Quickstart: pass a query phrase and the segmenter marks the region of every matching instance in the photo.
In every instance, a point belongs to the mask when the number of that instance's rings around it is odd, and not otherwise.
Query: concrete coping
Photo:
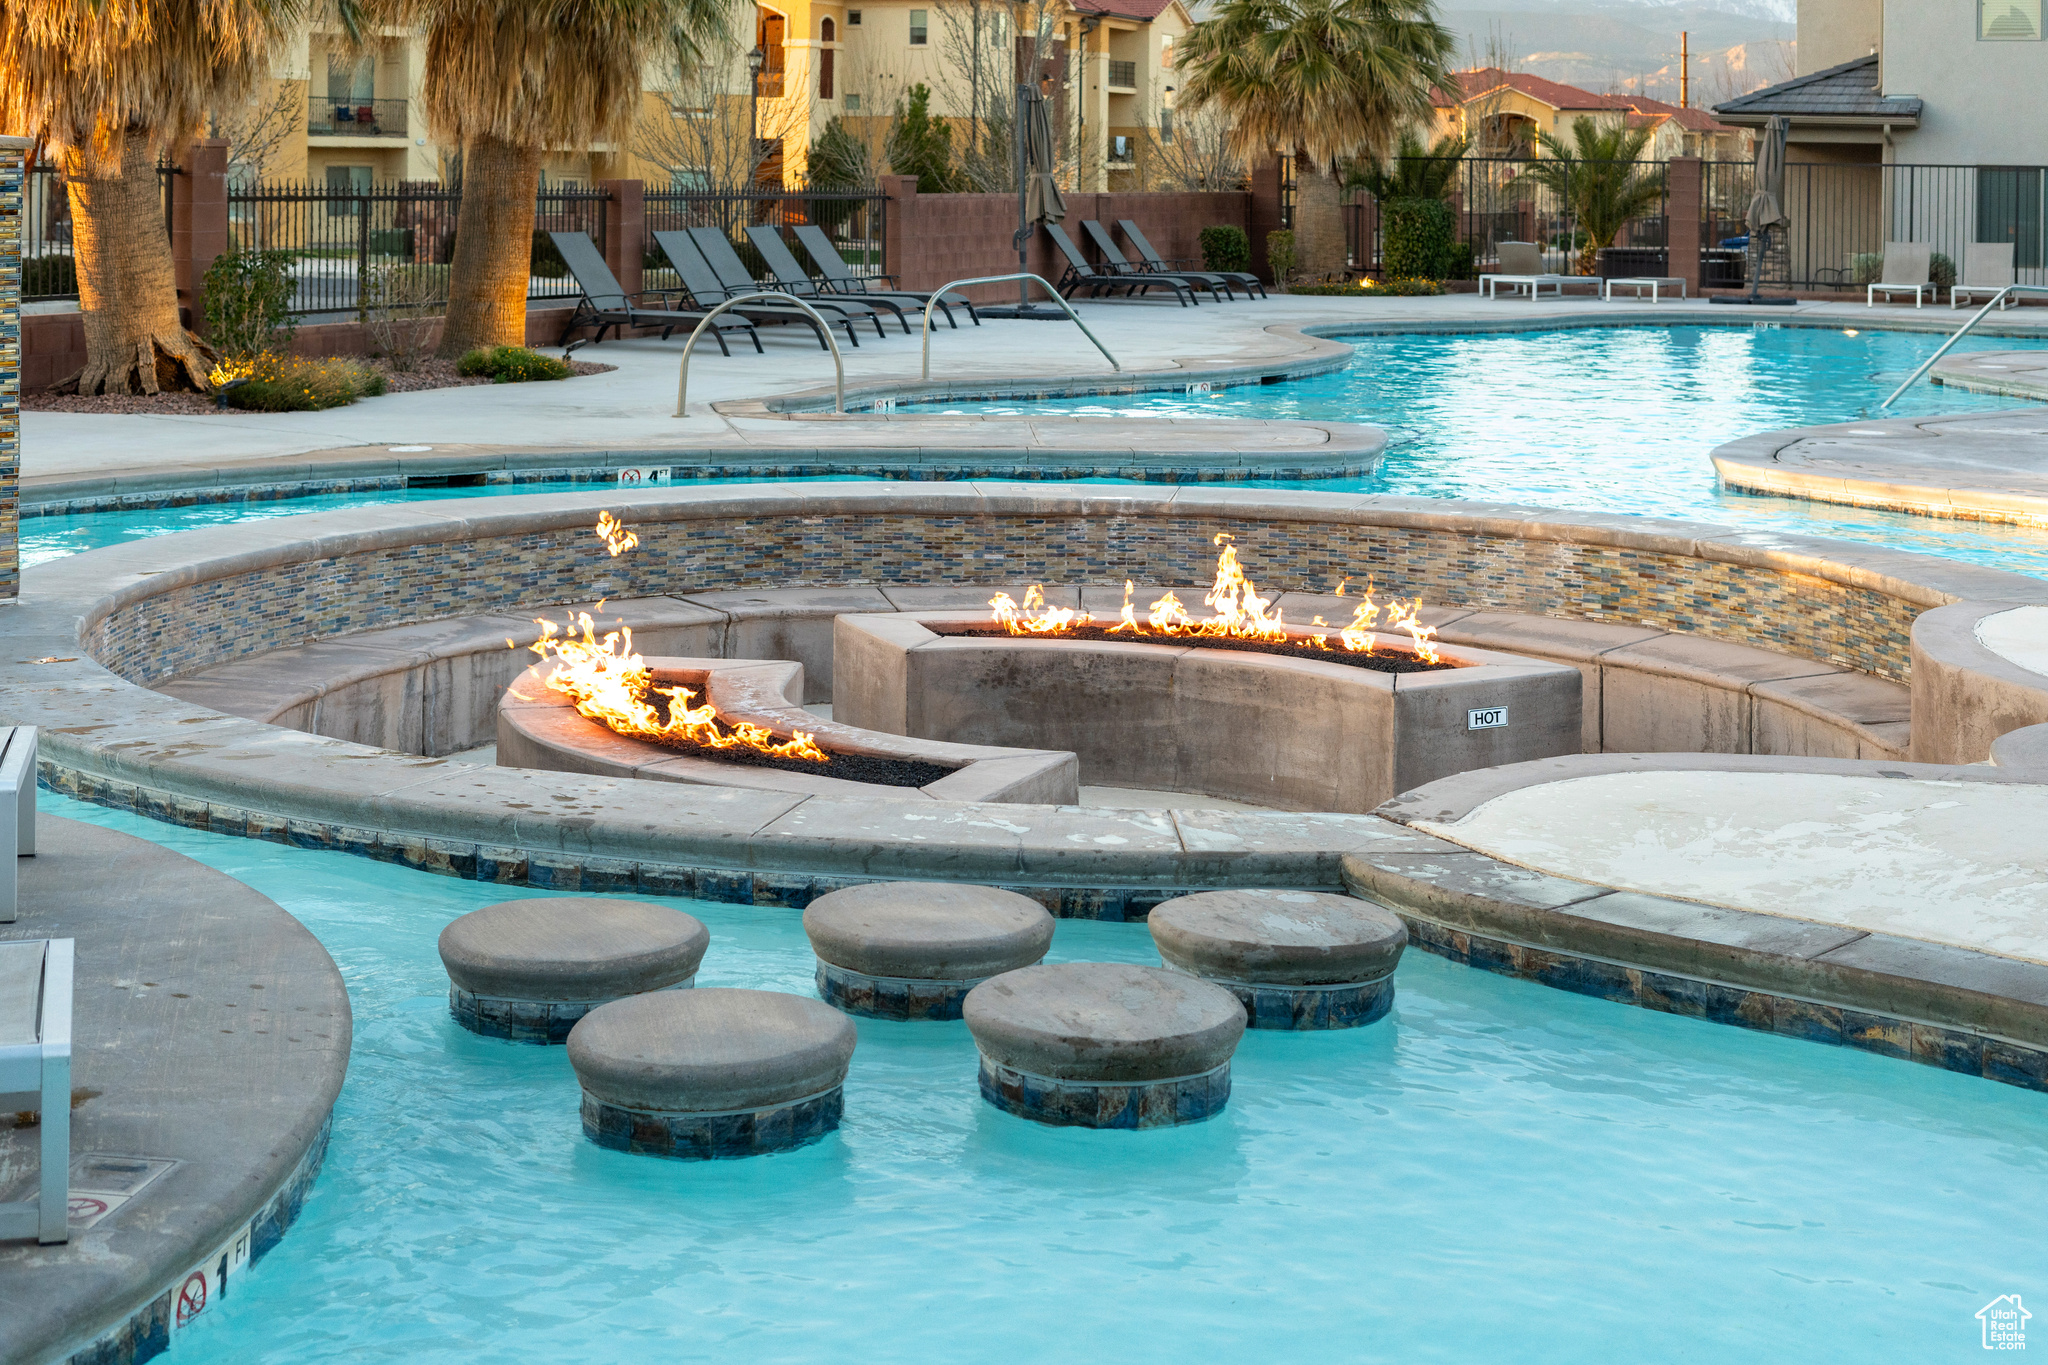
[[[1149,930],[1164,961],[1201,977],[1241,983],[1287,986],[1346,985],[1377,980],[1394,971],[1409,936],[1403,923],[1392,913],[1349,897],[1304,891],[1247,888],[1194,894],[1161,903],[1148,917]]]
[[[454,985],[475,995],[496,999],[574,1003],[602,1002],[671,986],[694,977],[710,942],[708,930],[694,917],[672,908],[639,901],[575,898],[538,898],[505,902],[465,914],[450,923],[439,936],[438,951]]]
[[[1037,963],[1051,945],[1055,922],[1042,905],[1026,896],[992,887],[924,882],[885,882],[841,889],[814,900],[803,912],[803,927],[819,959],[828,963],[875,977],[922,980],[976,981]]]
[[[1145,1084],[1194,1078],[1228,1064],[1246,1027],[1245,1010],[1237,998],[1221,988],[1176,971],[1123,964],[1067,963],[1029,967],[994,977],[968,993],[962,1014],[984,1058],[1028,1076],[1104,1085]]]
[[[819,1001],[777,992],[720,987],[637,995],[603,1005],[583,1017],[568,1036],[568,1056],[585,1093],[606,1106],[647,1114],[736,1114],[788,1105],[832,1091],[844,1081],[856,1044],[856,1028],[846,1016]]]

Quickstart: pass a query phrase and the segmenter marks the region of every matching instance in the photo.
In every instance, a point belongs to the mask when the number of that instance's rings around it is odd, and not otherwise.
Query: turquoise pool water
[[[1263,485],[1526,503],[1550,507],[1683,518],[1868,541],[2048,576],[2048,535],[2023,528],[1934,519],[1721,491],[1708,455],[1726,441],[1771,430],[1876,417],[1982,412],[2036,404],[1919,383],[1884,415],[1876,406],[1942,342],[1942,336],[1895,332],[1746,326],[1575,329],[1492,335],[1399,335],[1344,338],[1359,351],[1353,365],[1327,375],[1199,395],[1171,392],[1011,403],[902,405],[905,411],[1258,418],[1362,421],[1388,429],[1393,442],[1381,469],[1366,479]],[[1957,349],[2039,349],[2043,343],[1972,336]]]
[[[357,1035],[329,1156],[301,1220],[263,1264],[180,1340],[177,1358],[209,1362],[721,1361],[1303,1361],[1307,1362],[1940,1361],[1978,1358],[1977,1310],[1999,1294],[2037,1292],[2048,1267],[2035,1213],[2048,1199],[2048,1104],[2039,1096],[1906,1063],[1612,1005],[1409,953],[1390,1019],[1356,1033],[1246,1035],[1225,1114],[1193,1128],[1133,1134],[1051,1130],[997,1113],[978,1098],[965,1026],[861,1022],[841,1132],[801,1151],[739,1162],[675,1163],[600,1150],[578,1134],[577,1088],[563,1051],[480,1039],[451,1024],[434,939],[452,917],[516,893],[327,854],[185,830],[44,795],[47,810],[142,836],[204,861],[272,896],[320,936],[347,978]],[[714,935],[700,982],[810,992],[811,958],[795,911],[689,903]],[[1156,962],[1143,926],[1061,921],[1052,957]]]

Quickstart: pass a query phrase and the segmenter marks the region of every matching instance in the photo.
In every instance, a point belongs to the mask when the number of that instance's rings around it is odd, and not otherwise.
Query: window
[[[2042,39],[2042,0],[1978,0],[1978,39],[1984,41],[2038,41]]]
[[[1985,168],[1977,171],[1977,229],[1975,235],[1979,242],[2012,242],[2015,267],[2022,269],[2039,268],[2043,263],[2043,174],[2039,168]]]
[[[1135,140],[1128,136],[1115,136],[1110,139],[1110,163],[1115,164],[1128,164],[1133,161]]]
[[[1160,66],[1162,70],[1171,70],[1174,64],[1174,38],[1169,35],[1162,38]]]
[[[1159,139],[1162,145],[1171,145],[1174,137],[1174,110],[1170,107],[1163,107],[1159,112]]]
[[[1007,16],[999,11],[990,16],[988,23],[990,46],[999,51],[1009,45],[1008,36]]]
[[[846,22],[849,27],[860,26],[862,21],[860,10],[848,10]]]
[[[861,108],[861,95],[854,93],[848,93],[843,100],[843,104],[847,113],[859,113]]]
[[[818,100],[829,101],[833,99],[834,70],[836,50],[831,48],[822,48],[819,55]]]
[[[689,192],[696,191],[704,191],[710,189],[710,178],[707,170],[700,168],[671,168],[671,177],[670,186],[672,190]]]
[[[366,54],[351,59],[340,52],[331,52],[328,59],[327,76],[327,96],[329,101],[339,106],[353,106],[371,103],[374,97],[374,57]]]
[[[833,19],[826,17],[821,21],[821,40],[825,42],[835,41],[836,35],[836,29]]]
[[[373,167],[367,166],[329,164],[325,170],[325,181],[329,196],[327,203],[327,216],[352,218],[358,216],[360,201],[345,196],[370,193],[372,187]]]
[[[757,45],[763,52],[764,64],[757,78],[757,94],[762,99],[780,99],[784,94],[786,16],[757,6]]]
[[[909,13],[909,41],[912,46],[922,46],[927,44],[928,32],[928,11],[923,9],[911,9]]]

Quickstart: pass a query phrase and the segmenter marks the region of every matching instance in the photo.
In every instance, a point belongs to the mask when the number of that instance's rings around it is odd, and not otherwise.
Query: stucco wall
[[[1890,3],[1884,7],[1883,86],[1886,96],[1918,96],[1926,102],[1919,129],[1897,134],[1894,160],[1937,164],[2048,165],[2048,133],[2040,114],[2040,95],[2048,86],[2048,41],[1979,41],[1977,4]]]
[[[1867,55],[1880,44],[1885,17],[1883,0],[1799,0],[1797,7],[1796,70],[1801,76]],[[1942,7],[1963,13],[1962,4]],[[1974,4],[1969,8],[1974,22]]]

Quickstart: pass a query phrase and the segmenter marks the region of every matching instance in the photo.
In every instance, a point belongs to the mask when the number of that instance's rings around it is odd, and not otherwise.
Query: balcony
[[[323,100],[312,103],[309,108],[308,137],[367,138],[404,139],[407,135],[406,101],[397,99],[373,99],[354,102]]]
[[[1136,93],[1137,63],[1133,61],[1120,61],[1112,60],[1107,63],[1108,69],[1107,89],[1113,93]]]

